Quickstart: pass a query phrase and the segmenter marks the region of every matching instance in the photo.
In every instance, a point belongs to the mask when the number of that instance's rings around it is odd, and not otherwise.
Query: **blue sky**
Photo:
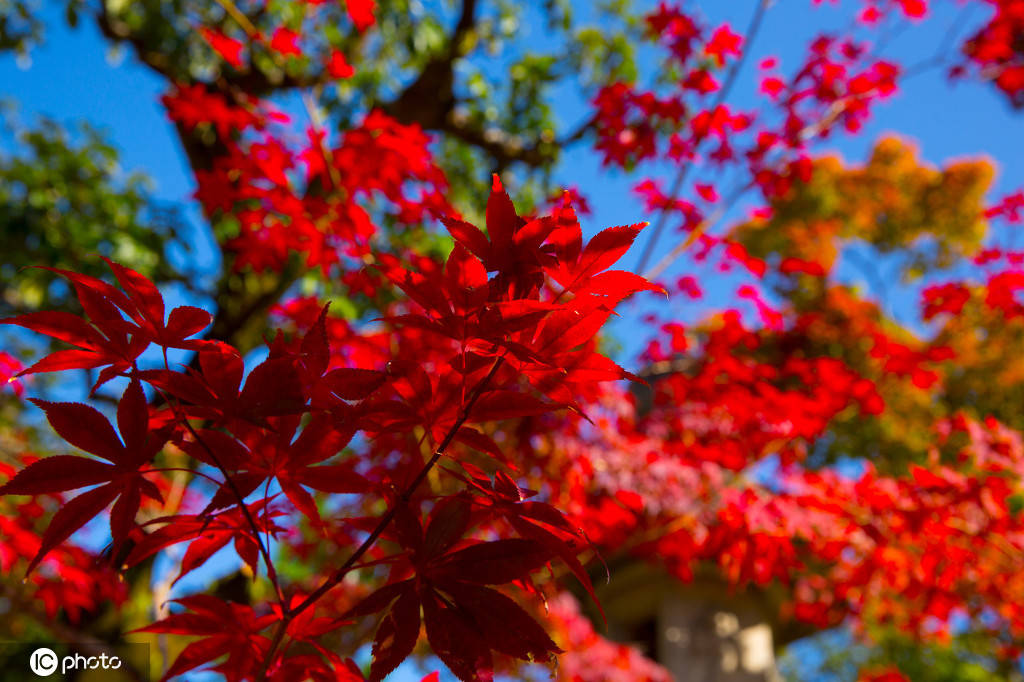
[[[175,134],[158,101],[166,85],[129,54],[115,55],[88,20],[72,31],[61,22],[58,3],[45,3],[45,11],[50,17],[45,45],[32,51],[30,61],[19,61],[12,54],[0,54],[0,97],[17,100],[23,120],[42,113],[66,122],[85,120],[107,130],[127,169],[144,171],[156,179],[156,196],[163,201],[188,204],[193,221],[199,218],[190,197],[194,186]],[[861,162],[873,144],[882,134],[895,133],[916,141],[924,158],[936,164],[955,157],[984,155],[998,160],[997,195],[1024,186],[1024,116],[1018,115],[992,87],[970,81],[951,86],[940,69],[910,79],[895,98],[879,106],[864,132],[856,137],[837,137],[821,148]],[[852,2],[814,7],[810,0],[780,0],[769,12],[751,58],[735,90],[734,105],[743,108],[755,104],[757,60],[770,54],[780,57],[784,72],[796,66],[810,37],[824,26],[839,31],[849,24]],[[620,173],[601,171],[598,156],[580,148],[567,155],[556,176],[565,183],[578,185],[590,198],[594,213],[586,226],[589,233],[610,225],[652,220],[629,190],[635,180]],[[896,35],[887,54],[900,63],[915,64],[934,54],[952,26],[961,27],[957,35],[961,38],[984,17],[985,7],[966,15],[954,2],[935,0],[932,20]],[[737,279],[722,276],[701,282],[708,296],[704,302],[675,301],[668,304],[687,321],[730,303]],[[728,19],[738,32],[747,22],[755,0],[711,0],[695,4],[713,25]],[[642,346],[640,316],[655,303],[641,302],[630,306],[614,329],[627,352]],[[888,305],[901,316],[913,317],[914,292],[896,288]],[[565,100],[565,121],[580,120],[581,102]],[[544,39],[533,28],[523,26],[524,40]],[[636,249],[622,265],[632,267],[641,250]],[[672,238],[664,234],[658,251],[671,247]],[[412,671],[395,675],[398,680],[419,679]],[[843,275],[857,281],[861,274],[847,267]],[[662,172],[665,186],[669,185],[670,170]],[[678,267],[670,272],[674,277],[686,271]],[[747,205],[742,204],[735,209],[740,215]]]

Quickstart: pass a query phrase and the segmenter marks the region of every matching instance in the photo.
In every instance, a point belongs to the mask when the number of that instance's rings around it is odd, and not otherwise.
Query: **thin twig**
[[[246,33],[250,39],[256,39],[259,34],[258,30],[244,13],[236,6],[232,0],[215,0],[240,26]]]
[[[333,155],[330,149],[325,143],[326,132],[315,100],[320,98],[319,86],[315,86],[311,93],[303,93],[302,98],[303,103],[316,137],[318,149],[326,166],[329,177],[336,191],[341,190],[341,179],[339,171],[334,162]]]

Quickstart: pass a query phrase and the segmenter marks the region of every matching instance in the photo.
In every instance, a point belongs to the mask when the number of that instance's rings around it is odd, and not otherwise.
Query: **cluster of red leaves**
[[[127,587],[110,568],[97,564],[97,557],[86,549],[67,543],[48,554],[39,567],[29,578],[31,590],[25,593],[32,601],[40,603],[47,618],[54,619],[61,609],[72,624],[77,623],[85,613],[96,613],[107,603],[120,604],[127,598]],[[0,518],[0,569],[6,574],[11,574],[39,556],[41,545],[39,523],[47,513],[47,508],[36,499],[5,502]],[[15,468],[0,463],[0,474],[9,479],[15,475]],[[31,612],[31,605],[22,606]],[[27,462],[35,459],[26,457]]]
[[[712,32],[680,7],[663,3],[646,18],[649,34],[687,74],[675,90],[664,95],[620,83],[600,91],[595,101],[598,124],[597,148],[605,154],[605,163],[628,167],[660,155],[677,162],[698,160],[700,148],[707,139],[719,144],[707,156],[714,164],[745,163],[748,170],[771,195],[786,191],[784,187],[772,187],[768,175],[784,173],[786,165],[768,157],[770,152],[803,150],[810,135],[826,136],[838,124],[855,133],[869,114],[871,102],[893,94],[899,70],[894,64],[871,58],[865,46],[823,36],[814,42],[802,66],[789,79],[773,73],[778,61],[771,57],[763,61],[762,91],[781,115],[779,125],[769,125],[765,119],[755,128],[753,112],[735,113],[713,96],[719,89],[712,75],[742,55],[742,39],[725,24]],[[710,182],[695,183],[696,194],[712,204],[718,196]],[[746,142],[737,134],[745,131],[753,133]]]
[[[863,6],[857,18],[862,23],[869,26],[876,24],[883,18],[891,15],[893,10],[897,9],[906,17],[912,19],[920,19],[926,16],[928,12],[928,0],[863,0]],[[812,0],[814,5],[821,5],[824,0]]]
[[[1022,584],[1013,559],[1021,550],[1022,520],[1010,510],[1024,470],[1024,454],[1020,434],[990,419],[980,423],[961,416],[937,424],[936,449],[927,468],[914,465],[905,476],[880,476],[869,464],[859,477],[850,478],[833,471],[810,472],[799,465],[804,454],[836,413],[802,420],[798,391],[788,397],[770,385],[782,375],[762,372],[743,355],[760,340],[734,327],[730,334],[715,330],[694,362],[668,366],[654,384],[654,394],[638,416],[635,397],[607,390],[601,413],[592,413],[593,421],[564,424],[553,448],[566,457],[556,485],[574,516],[598,547],[653,559],[684,580],[691,580],[698,562],[716,563],[722,576],[732,584],[781,582],[792,587],[791,615],[820,627],[830,627],[850,616],[903,628],[921,639],[945,640],[957,620],[968,619],[1000,641],[1015,641],[1024,631],[1024,616],[1018,608]],[[932,384],[916,377],[926,357],[888,339],[878,360],[881,373],[899,373],[906,361],[908,376],[922,391]],[[783,455],[767,485],[736,479],[729,469],[749,471],[749,465],[773,452]],[[807,387],[837,385],[821,365],[799,378]],[[719,365],[715,375],[728,377],[716,387],[723,406],[708,401],[716,386],[702,380],[705,363]],[[774,402],[785,402],[793,419],[785,431]],[[953,455],[938,455],[945,444],[965,441]],[[731,464],[727,456],[734,450],[755,458]],[[855,384],[871,389],[871,382],[855,378]],[[734,448],[729,435],[750,449]],[[757,378],[756,388],[743,385]]]
[[[1024,287],[1024,271],[1015,266],[1009,269],[1000,269],[990,273],[984,283],[979,286],[968,282],[952,282],[928,287],[922,292],[923,306],[923,319],[930,320],[941,314],[956,316],[960,315],[966,305],[973,299],[980,303],[986,308],[1000,313],[1003,319],[1008,321],[1024,316],[1024,303],[1019,298],[1019,293]],[[989,253],[984,262],[989,263],[1004,257],[1013,265],[1018,266],[1024,263],[1024,255],[1003,252],[998,254]],[[939,349],[932,349],[933,360],[946,358],[933,355],[936,351],[941,355],[943,351]]]
[[[667,194],[658,179],[644,177],[634,186],[649,210],[658,212],[681,231],[690,232],[700,248],[692,258],[699,263],[715,254],[720,270],[727,271],[735,263],[761,279],[768,266],[728,239],[706,233],[707,221],[718,218],[728,202],[756,187],[768,201],[786,195],[796,181],[809,182],[812,168],[807,150],[816,139],[826,139],[837,131],[860,132],[876,104],[894,95],[904,71],[899,64],[881,57],[881,45],[854,38],[854,34],[821,34],[811,42],[805,58],[788,74],[782,72],[778,58],[768,56],[760,61],[760,107],[742,112],[730,107],[724,97],[744,56],[744,40],[726,24],[714,29],[677,3],[662,2],[645,17],[648,38],[666,53],[664,61],[676,67],[682,77],[668,84],[658,73],[649,88],[636,83],[616,83],[601,90],[594,99],[597,132],[595,146],[607,164],[632,169],[646,161],[682,165],[702,176],[685,185],[680,181],[692,175],[681,169],[672,192]],[[995,11],[990,23],[963,48],[972,59],[1001,60],[998,70],[1004,83],[1014,75],[1017,36],[1022,32],[1020,2],[992,0]],[[926,0],[867,0],[859,18],[868,29],[884,19],[917,21],[929,14]],[[821,264],[787,257],[778,265],[783,274],[804,273],[815,277],[826,274]],[[1015,196],[993,206],[990,214],[1015,219]],[[735,180],[734,187],[721,192],[718,184],[724,176]],[[983,76],[996,78],[995,67],[989,63]],[[752,298],[762,314],[765,308]]]
[[[760,280],[766,273],[768,264],[750,255],[742,245],[707,232],[708,223],[740,195],[757,188],[768,201],[786,195],[796,181],[809,182],[812,168],[807,149],[814,140],[827,138],[839,129],[853,134],[861,130],[876,104],[896,93],[901,67],[874,54],[869,43],[825,34],[813,41],[804,59],[790,75],[782,74],[776,57],[762,59],[759,109],[737,110],[725,101],[744,57],[744,40],[727,25],[711,28],[678,4],[663,2],[645,18],[648,38],[665,52],[665,59],[683,75],[677,82],[666,83],[658,74],[652,87],[620,82],[601,89],[594,99],[596,147],[605,164],[631,169],[643,164],[669,164],[693,170],[701,175],[687,184],[681,181],[690,174],[681,169],[670,193],[654,178],[641,178],[634,187],[650,211],[657,211],[666,225],[691,234],[699,248],[692,257],[700,263],[714,256],[722,272],[739,265]],[[779,266],[784,274],[803,273],[818,277],[826,274],[820,264],[787,258]],[[909,17],[918,17],[925,9],[917,3],[872,3],[878,11],[900,8]],[[760,292],[748,297],[765,319],[773,317]],[[721,191],[720,179],[728,177],[735,186]]]
[[[832,567],[826,574],[802,579],[796,590],[796,616],[816,622],[832,620],[846,608],[875,622],[892,623],[924,639],[948,637],[955,617],[968,617],[980,627],[990,628],[995,639],[1019,638],[1024,622],[1018,606],[1021,583],[1012,558],[1020,551],[1021,520],[1008,509],[1023,464],[1020,435],[990,419],[982,424],[960,417],[939,424],[939,443],[958,432],[967,435],[968,443],[948,465],[934,461],[926,468],[914,466],[906,477],[882,477],[869,469],[855,482],[835,477],[826,482],[817,474],[799,474],[790,481],[800,506],[827,515],[816,527],[812,545]]]
[[[1024,106],[1024,50],[1020,43],[1019,36],[1024,30],[1024,4],[1019,0],[971,0],[971,4],[988,6],[991,12],[983,24],[958,47],[963,59],[950,70],[950,75],[956,79],[973,70],[981,80],[992,82],[1009,100],[1014,107]],[[929,10],[929,0],[864,0],[858,19],[866,26],[882,25],[884,19],[892,17],[896,9],[904,18],[915,21],[925,18]],[[821,4],[822,0],[813,0],[814,4]]]
[[[1024,288],[1024,271],[1014,270],[998,273],[990,277],[987,283],[985,302],[989,307],[1000,310],[1006,319],[1024,316],[1024,304],[1017,300],[1017,292]]]
[[[737,314],[733,312],[723,315],[720,326],[710,332],[698,350],[698,360],[659,381],[646,422],[655,425],[668,441],[661,450],[663,454],[681,458],[692,463],[711,462],[737,472],[762,457],[769,447],[783,441],[794,443],[801,440],[810,443],[822,435],[832,419],[849,405],[856,405],[865,414],[878,414],[883,406],[873,384],[835,358],[789,356],[768,362],[757,357],[758,350],[768,341],[779,342],[773,334],[748,330],[741,323]],[[788,457],[796,455],[791,447],[783,452]],[[677,441],[670,434],[680,435]]]
[[[365,207],[372,203],[402,225],[416,225],[452,212],[444,196],[448,185],[428,148],[430,140],[417,125],[405,126],[374,110],[332,144],[323,131],[311,126],[307,131],[305,144],[289,144],[274,124],[288,122],[287,117],[254,100],[230,101],[223,95],[197,85],[178,88],[163,98],[170,118],[190,130],[205,125],[216,131],[225,151],[214,159],[212,168],[196,170],[197,197],[209,216],[231,213],[238,221],[238,234],[229,240],[226,246],[237,254],[234,268],[251,267],[258,271],[283,269],[291,254],[304,254],[306,267],[330,268],[346,258],[359,259],[369,253],[369,242],[377,231]]]
[[[922,316],[925,321],[930,321],[940,314],[947,313],[954,316],[959,315],[963,308],[970,298],[970,291],[966,286],[956,283],[946,283],[948,284],[930,286],[922,292]]]
[[[668,60],[678,66],[686,75],[676,88],[663,95],[625,83],[617,83],[600,90],[595,99],[597,140],[595,146],[603,153],[605,165],[632,167],[640,162],[664,156],[676,161],[693,160],[698,147],[705,138],[715,137],[721,145],[711,158],[721,161],[731,158],[730,133],[744,131],[751,123],[746,115],[733,115],[724,105],[709,105],[710,97],[720,89],[713,74],[741,55],[742,39],[725,24],[712,30],[677,6],[662,2],[656,10],[645,17],[649,37],[666,51]]]
[[[898,377],[910,377],[914,385],[922,389],[927,389],[936,383],[940,376],[934,371],[924,367],[925,363],[938,363],[955,357],[954,351],[948,347],[934,346],[921,350],[916,350],[907,345],[895,341],[883,333],[875,332],[872,336],[873,345],[870,351],[871,357],[882,361],[882,372]]]
[[[1018,191],[1000,198],[1000,201],[993,205],[985,211],[984,218],[991,219],[1000,218],[1009,224],[1014,225],[1020,224],[1024,219],[1022,212],[1024,209],[1024,192]]]
[[[1024,451],[1019,434],[991,419],[981,423],[962,417],[938,423],[936,448],[965,436],[967,444],[943,463],[936,452],[928,467],[913,466],[906,476],[882,476],[869,465],[861,476],[852,479],[832,471],[812,472],[792,463],[775,471],[771,485],[730,485],[730,472],[702,458],[691,462],[679,451],[680,436],[659,428],[667,420],[660,414],[634,431],[632,398],[608,396],[609,413],[560,436],[557,448],[570,456],[561,485],[572,501],[567,504],[597,546],[653,559],[684,580],[691,580],[697,562],[717,563],[723,577],[732,584],[779,582],[791,586],[793,617],[826,628],[849,616],[895,625],[925,640],[946,639],[957,618],[968,618],[1000,640],[1019,638],[1024,629],[1024,614],[1019,607],[1022,584],[1014,559],[1021,552],[1024,524],[1010,509],[1024,467]],[[696,411],[690,417],[689,433],[698,432],[711,415]]]
[[[580,407],[599,383],[631,376],[597,351],[595,336],[622,298],[654,287],[632,273],[608,269],[629,249],[641,226],[609,228],[586,243],[568,200],[551,216],[522,220],[496,178],[486,211],[487,233],[454,217],[444,220],[456,243],[446,263],[379,256],[378,272],[404,295],[381,322],[392,329],[388,345],[332,323],[322,308],[303,334],[271,340],[266,359],[247,372],[240,354],[223,343],[190,339],[211,322],[208,312],[185,306],[166,312],[161,292],[140,274],[110,261],[119,288],[95,278],[56,269],[74,288],[86,316],[42,311],[4,320],[75,346],[53,352],[22,373],[99,369],[97,389],[113,379],[128,380],[116,411],[116,427],[88,404],[37,401],[57,435],[90,456],[56,455],[30,463],[0,487],[1,495],[52,495],[85,488],[53,516],[29,564],[30,572],[75,532],[110,506],[111,554],[132,565],[175,544],[188,542],[179,579],[229,544],[256,575],[262,561],[279,603],[252,607],[201,594],[178,600],[184,609],[144,630],[197,636],[167,672],[170,678],[227,656],[216,668],[230,679],[362,679],[351,663],[317,645],[317,639],[358,617],[379,619],[369,680],[378,682],[412,652],[423,624],[433,650],[461,680],[491,680],[497,658],[546,661],[560,650],[528,612],[500,588],[514,583],[535,593],[531,574],[558,559],[592,592],[589,577],[576,556],[588,543],[560,511],[515,484],[515,458],[487,434],[484,425]],[[288,518],[304,520],[349,559],[317,587],[294,591],[278,577],[265,541],[279,536]],[[195,512],[160,516],[161,452],[169,442],[192,458],[192,493],[203,501]],[[332,611],[324,598],[365,558],[389,568],[384,585],[345,612]],[[385,515],[324,519],[332,501],[356,497],[367,510],[384,501]],[[443,456],[454,465],[443,469],[447,494],[433,494],[421,484]],[[196,352],[193,364],[175,369],[167,361],[168,348]],[[143,353],[154,346],[163,352],[164,366],[145,367]],[[142,525],[135,520],[144,501],[155,513]],[[358,180],[362,188],[389,182],[385,175]],[[491,476],[469,461],[483,457]],[[351,367],[352,359],[369,360],[369,366]]]
[[[304,254],[306,267],[328,269],[348,258],[358,262],[369,254],[369,243],[378,231],[366,209],[371,205],[399,224],[411,227],[453,212],[445,198],[447,182],[428,149],[430,139],[417,125],[404,126],[378,111],[367,112],[362,121],[333,142],[314,117],[301,142],[279,125],[290,123],[289,117],[246,93],[223,89],[216,84],[181,84],[162,98],[171,121],[191,132],[199,128],[216,133],[215,144],[206,136],[201,144],[215,157],[196,168],[197,198],[210,218],[232,217],[226,248],[235,253],[234,269],[252,268],[257,271],[284,269],[293,254]],[[315,31],[299,32],[297,26],[276,26],[268,38],[250,25],[243,39],[232,38],[220,30],[203,27],[199,31],[214,51],[236,70],[247,70],[254,49],[266,50],[277,64],[300,59],[336,78],[349,78],[355,73],[342,51],[317,44]],[[375,0],[352,0],[344,5],[354,26],[360,33],[374,24]],[[297,8],[292,20],[313,21],[324,3],[308,0]]]
[[[804,62],[788,80],[775,73],[776,60],[762,61],[761,68],[765,75],[761,84],[762,92],[777,103],[782,117],[780,126],[774,130],[766,129],[758,133],[757,145],[751,152],[752,160],[760,160],[780,147],[800,151],[812,135],[826,139],[838,125],[852,133],[859,131],[868,117],[873,104],[895,93],[900,69],[896,64],[872,57],[868,45],[822,35],[811,44]],[[755,168],[755,177],[768,196],[777,196],[788,191],[784,178],[772,177],[772,168]]]
[[[987,23],[963,44],[963,52],[970,66],[978,70],[983,79],[992,81],[1006,96],[1015,107],[1024,106],[1024,48],[1020,43],[1019,37],[1024,30],[1024,3],[1019,0],[985,0],[993,9],[993,14]],[[959,74],[965,67],[961,67],[954,72]]]

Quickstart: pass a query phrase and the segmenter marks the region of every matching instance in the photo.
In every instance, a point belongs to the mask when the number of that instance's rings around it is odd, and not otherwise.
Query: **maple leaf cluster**
[[[1024,623],[1017,607],[1021,585],[1014,559],[1021,550],[1021,518],[1014,512],[1024,457],[1020,434],[991,418],[979,423],[963,415],[938,423],[928,466],[912,465],[906,474],[881,474],[868,463],[859,476],[810,469],[804,464],[818,425],[794,419],[792,432],[776,431],[762,441],[760,457],[781,452],[781,463],[769,482],[745,481],[730,469],[750,469],[706,455],[690,460],[687,453],[733,449],[723,436],[732,435],[744,442],[758,434],[724,410],[704,409],[705,394],[679,395],[691,380],[700,387],[699,369],[689,368],[657,380],[653,407],[638,419],[633,396],[610,388],[592,422],[565,423],[552,438],[552,449],[565,457],[551,475],[562,504],[605,556],[630,556],[656,562],[685,582],[692,581],[701,563],[715,564],[722,579],[731,586],[787,584],[790,595],[781,607],[786,616],[824,629],[845,622],[892,626],[913,634],[920,641],[948,641],[958,622],[970,621],[1003,647],[1000,655],[1013,658]],[[723,383],[723,394],[743,389]]]
[[[1024,54],[1017,38],[1024,26],[1024,4],[1016,0],[990,0],[986,3],[992,6],[993,12],[988,22],[962,46],[967,63],[954,68],[954,74],[961,75],[969,68],[980,71],[983,79],[992,81],[1016,108],[1024,105]]]
[[[594,97],[596,148],[602,155],[604,164],[633,171],[663,163],[681,167],[669,190],[653,173],[640,172],[633,189],[651,211],[659,214],[659,222],[640,262],[643,270],[665,225],[685,234],[684,245],[695,243],[700,249],[694,259],[700,262],[715,254],[723,272],[735,264],[761,278],[767,266],[730,235],[711,235],[708,230],[736,200],[755,189],[769,205],[810,181],[813,168],[808,151],[813,143],[842,133],[859,134],[878,104],[894,96],[909,73],[929,67],[929,63],[907,67],[881,56],[884,40],[877,41],[872,34],[879,26],[921,21],[928,13],[928,3],[922,0],[867,0],[857,18],[862,31],[837,34],[822,33],[810,42],[804,58],[786,73],[779,58],[770,55],[759,60],[759,106],[740,110],[727,102],[738,73],[751,53],[747,41],[727,24],[712,27],[678,3],[663,2],[645,16],[646,38],[664,53],[662,62],[682,74],[678,79],[651,78],[653,85],[618,81],[601,88]],[[1015,85],[1017,38],[1021,32],[1019,2],[976,2],[994,8],[988,24],[962,45],[960,58],[968,61],[951,69],[950,78],[962,78],[971,67],[1014,99],[1022,89]],[[821,274],[820,263],[789,253],[780,265],[784,273]],[[652,272],[659,274],[685,247],[677,246]],[[766,7],[755,8],[751,28],[755,34]],[[760,218],[770,218],[769,207],[752,210]],[[736,178],[723,190],[722,178]],[[954,45],[939,45],[940,55]]]
[[[517,458],[482,429],[488,424],[583,408],[579,400],[603,382],[632,376],[596,351],[595,336],[622,298],[655,287],[629,272],[608,269],[628,250],[642,226],[609,228],[586,243],[568,200],[550,216],[521,219],[496,177],[486,212],[487,232],[454,217],[444,221],[456,244],[443,265],[421,257],[410,263],[382,254],[376,269],[405,296],[381,322],[393,330],[387,346],[397,351],[368,358],[331,347],[326,306],[303,334],[269,340],[266,359],[247,371],[240,353],[224,343],[194,339],[212,320],[206,311],[185,305],[167,312],[160,291],[139,273],[108,260],[118,286],[78,273],[54,270],[73,286],[85,314],[37,312],[3,320],[69,344],[22,371],[20,375],[79,369],[98,371],[94,393],[111,381],[127,382],[116,408],[116,425],[91,405],[34,400],[58,436],[87,455],[59,454],[28,463],[0,488],[0,496],[50,496],[83,489],[53,515],[27,566],[29,574],[82,527],[109,509],[110,554],[129,567],[180,543],[188,542],[177,580],[206,563],[218,550],[230,544],[255,576],[264,572],[278,598],[277,604],[249,606],[202,594],[176,600],[182,610],[142,630],[196,636],[166,672],[170,678],[226,656],[215,668],[231,679],[362,679],[352,664],[317,643],[319,639],[358,618],[378,619],[369,680],[380,681],[414,651],[422,624],[433,652],[462,680],[490,680],[498,658],[547,661],[560,650],[530,613],[506,593],[513,583],[527,596],[540,590],[530,576],[555,561],[566,565],[592,593],[591,579],[576,556],[588,546],[583,534],[559,511],[516,484]],[[282,538],[298,518],[349,558],[317,587],[285,584],[276,571],[268,539]],[[326,596],[364,563],[388,567],[383,586],[347,608]],[[166,475],[184,467],[191,475],[189,510],[166,509]],[[329,500],[357,496],[364,510],[383,503],[386,513],[358,518],[338,517]],[[193,351],[191,365],[171,366],[167,351]],[[162,466],[167,448],[187,456],[186,467]],[[432,494],[424,480],[441,475],[444,493]],[[369,358],[371,366],[349,367],[336,359]],[[165,359],[161,367],[146,362],[153,348]],[[345,329],[347,347],[359,349],[351,329]]]
[[[405,224],[420,223],[453,212],[445,198],[447,183],[428,148],[429,138],[416,126],[404,126],[379,111],[369,112],[359,125],[347,130],[333,147],[321,128],[309,126],[304,144],[291,143],[283,128],[291,118],[255,98],[241,97],[234,101],[201,85],[180,86],[162,98],[172,120],[192,131],[199,127],[215,131],[224,148],[214,157],[211,168],[198,170],[196,197],[211,217],[230,215],[238,220],[237,232],[224,245],[234,255],[233,266],[236,270],[278,271],[284,268],[292,254],[305,254],[305,267],[328,270],[346,258],[358,261],[370,253],[370,242],[378,231],[366,208],[372,202],[392,207],[388,215]]]
[[[54,619],[62,609],[71,624],[79,623],[84,614],[95,612],[100,606],[108,603],[121,604],[127,599],[127,587],[111,567],[96,567],[94,555],[83,547],[70,543],[65,543],[50,552],[29,578],[32,588],[31,601],[40,603],[47,618]],[[0,546],[0,570],[7,574],[11,574],[39,555],[41,547],[40,524],[48,513],[46,506],[39,500],[22,498],[17,501],[4,500],[0,521],[0,531],[4,539]],[[17,473],[14,467],[3,463],[0,471],[9,480]],[[27,610],[36,608],[33,603],[23,603],[18,606]],[[26,454],[25,461],[37,459]]]
[[[684,243],[696,242],[700,249],[696,257],[700,261],[718,252],[723,270],[735,263],[761,278],[766,266],[732,238],[709,234],[705,228],[728,204],[755,187],[769,202],[786,195],[795,184],[810,180],[811,162],[806,152],[812,140],[829,138],[836,130],[857,133],[870,116],[873,106],[896,93],[901,70],[897,64],[875,56],[867,42],[859,43],[852,38],[822,35],[812,42],[802,63],[790,76],[782,75],[778,58],[768,56],[760,61],[762,109],[736,110],[725,101],[746,55],[743,38],[725,24],[712,29],[678,4],[663,3],[645,17],[648,38],[665,52],[665,62],[687,75],[679,81],[647,88],[635,83],[615,83],[600,90],[593,100],[597,118],[595,148],[602,152],[604,164],[629,169],[659,161],[693,167],[706,176],[682,184],[687,174],[681,173],[669,191],[656,178],[644,177],[633,187],[649,209],[661,215],[661,221],[690,236]],[[732,189],[720,192],[716,178],[725,176],[731,170],[743,179]],[[786,271],[818,270],[816,264],[790,258],[785,264]],[[641,262],[643,268],[657,238],[653,237]],[[903,8],[910,17],[917,13]]]

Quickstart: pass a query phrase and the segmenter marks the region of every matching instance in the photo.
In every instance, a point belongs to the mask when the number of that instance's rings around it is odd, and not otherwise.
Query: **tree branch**
[[[589,118],[570,134],[560,139],[545,140],[541,139],[525,140],[520,136],[509,134],[496,127],[484,127],[460,113],[454,93],[454,64],[467,53],[464,45],[467,35],[475,28],[477,0],[464,0],[458,20],[448,41],[447,48],[428,62],[415,80],[411,83],[394,100],[376,105],[387,114],[405,125],[417,124],[425,129],[443,133],[481,150],[494,159],[499,169],[518,162],[534,168],[548,165],[554,161],[563,146],[579,141],[594,125],[596,117]]]

